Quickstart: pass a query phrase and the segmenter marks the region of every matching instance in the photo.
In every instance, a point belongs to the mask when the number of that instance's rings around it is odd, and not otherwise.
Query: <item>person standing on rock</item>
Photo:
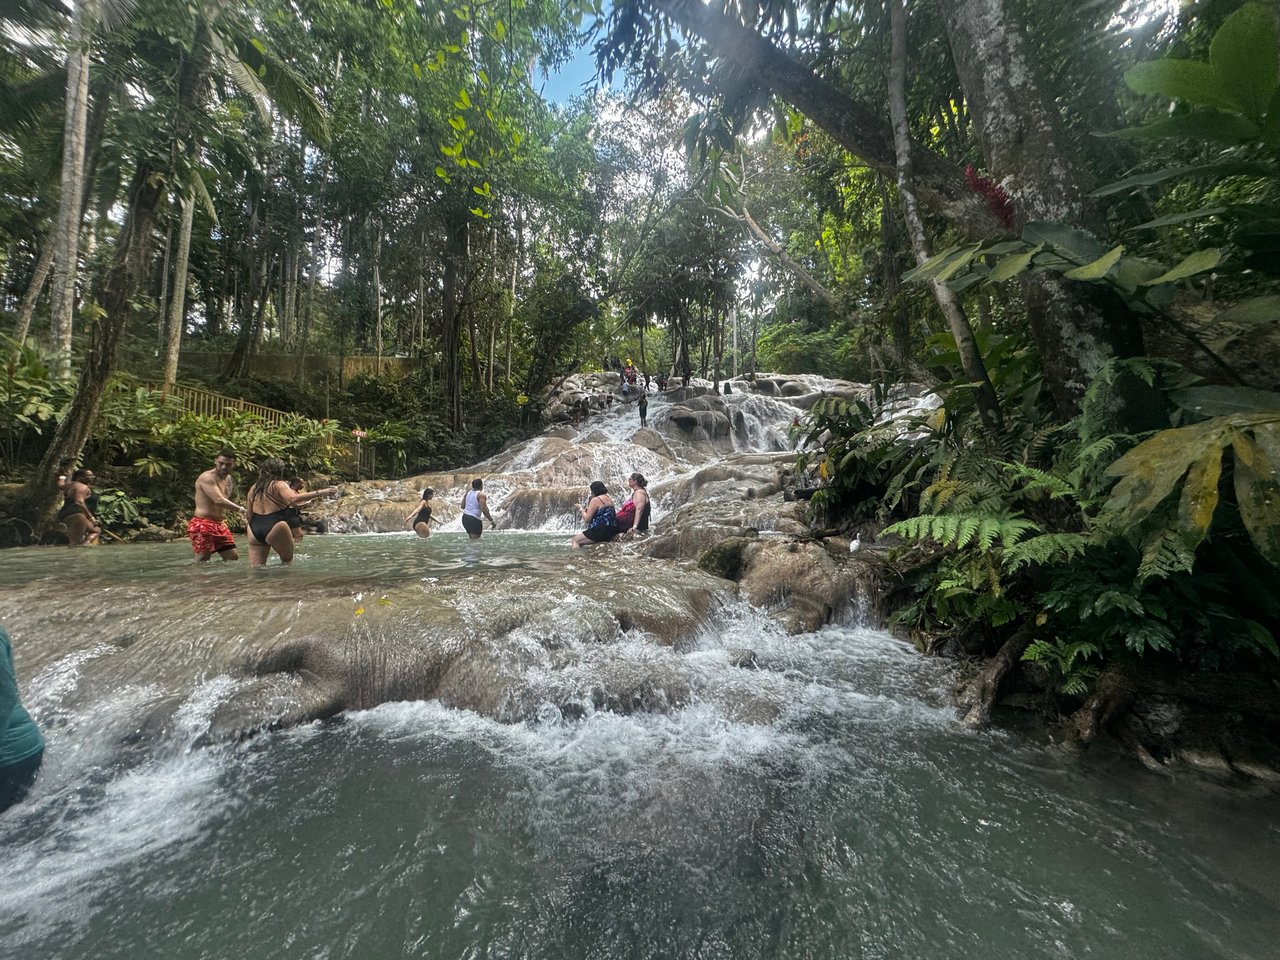
[[[481,517],[488,519],[492,527],[496,527],[496,523],[490,514],[487,504],[487,496],[483,491],[483,481],[479,478],[474,478],[471,485],[472,489],[465,494],[462,503],[462,523],[470,538],[474,540],[479,539],[483,532],[483,524]]]
[[[647,427],[647,413],[648,405],[647,394],[643,393],[639,396],[638,405],[638,409],[641,428]]]
[[[197,560],[205,563],[216,552],[223,561],[239,559],[236,545],[225,520],[227,508],[245,513],[246,509],[230,499],[232,486],[231,473],[235,465],[235,453],[224,449],[215,458],[213,467],[199,475],[195,483],[195,511],[187,529]]]

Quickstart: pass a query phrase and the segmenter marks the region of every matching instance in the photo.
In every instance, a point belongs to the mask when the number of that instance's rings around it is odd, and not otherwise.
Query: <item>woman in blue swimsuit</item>
[[[291,564],[294,554],[294,541],[289,522],[292,510],[300,505],[337,492],[337,487],[329,487],[305,493],[295,493],[285,479],[286,468],[284,461],[278,458],[269,458],[260,465],[259,479],[249,491],[247,502],[250,566],[264,566],[272,549],[279,555],[283,564]]]
[[[590,486],[590,499],[580,510],[581,517],[587,524],[586,530],[574,535],[570,542],[570,546],[576,548],[592,543],[608,542],[617,534],[615,505],[608,493],[605,484],[600,481],[594,481]]]

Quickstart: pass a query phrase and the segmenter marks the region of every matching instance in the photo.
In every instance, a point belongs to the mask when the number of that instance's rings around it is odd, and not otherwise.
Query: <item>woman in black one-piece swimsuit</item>
[[[430,526],[432,511],[430,504],[433,494],[433,488],[426,488],[421,491],[420,500],[413,510],[406,516],[406,520],[419,537],[426,538],[430,536],[431,530]]]
[[[339,491],[335,486],[305,493],[295,493],[285,479],[285,464],[280,458],[269,458],[261,463],[259,478],[249,492],[247,503],[249,538],[248,548],[251,566],[264,566],[272,549],[279,555],[283,564],[291,564],[293,557],[295,544],[289,523],[290,512],[299,505]]]

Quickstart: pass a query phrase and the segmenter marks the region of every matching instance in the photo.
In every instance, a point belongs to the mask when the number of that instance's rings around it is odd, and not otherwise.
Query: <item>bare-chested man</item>
[[[245,508],[228,498],[232,488],[231,473],[235,465],[235,454],[228,450],[223,450],[216,457],[212,468],[200,474],[195,483],[195,511],[187,529],[198,562],[206,562],[216,552],[224,561],[238,559],[235,542],[225,521],[225,515],[228,508],[245,513]]]

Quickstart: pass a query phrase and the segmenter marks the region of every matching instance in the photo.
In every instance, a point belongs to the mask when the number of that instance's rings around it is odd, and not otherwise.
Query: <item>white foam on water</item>
[[[5,875],[10,878],[23,878],[21,883],[7,882],[0,903],[0,925],[6,929],[6,942],[13,943],[21,926],[20,939],[38,938],[59,927],[83,925],[98,912],[95,901],[101,878],[127,865],[149,863],[199,836],[224,803],[218,785],[227,754],[217,750],[205,750],[153,760],[108,780],[98,793],[91,788],[69,786],[57,794],[26,801],[0,819],[0,845],[4,846]],[[53,816],[57,828],[33,840],[23,828],[26,821]],[[49,808],[62,808],[61,814],[54,817]]]
[[[76,651],[48,665],[32,678],[26,687],[25,704],[32,714],[37,716],[45,710],[52,709],[69,695],[80,684],[84,665],[97,658],[118,653],[118,648],[109,644],[100,643],[84,650]]]
[[[767,758],[795,758],[806,751],[806,738],[777,726],[729,721],[715,706],[700,702],[668,713],[618,714],[600,710],[575,720],[565,720],[555,706],[544,712],[545,722],[502,724],[468,711],[453,710],[434,702],[396,702],[347,715],[351,727],[393,740],[458,740],[481,747],[496,764],[519,769],[526,777],[556,783],[555,790],[568,789],[608,774],[658,776],[658,768],[681,769],[752,766]]]
[[[214,715],[219,705],[245,684],[245,680],[238,680],[226,675],[219,675],[200,684],[176,711],[174,720],[185,747],[190,750],[199,739],[209,732]]]

